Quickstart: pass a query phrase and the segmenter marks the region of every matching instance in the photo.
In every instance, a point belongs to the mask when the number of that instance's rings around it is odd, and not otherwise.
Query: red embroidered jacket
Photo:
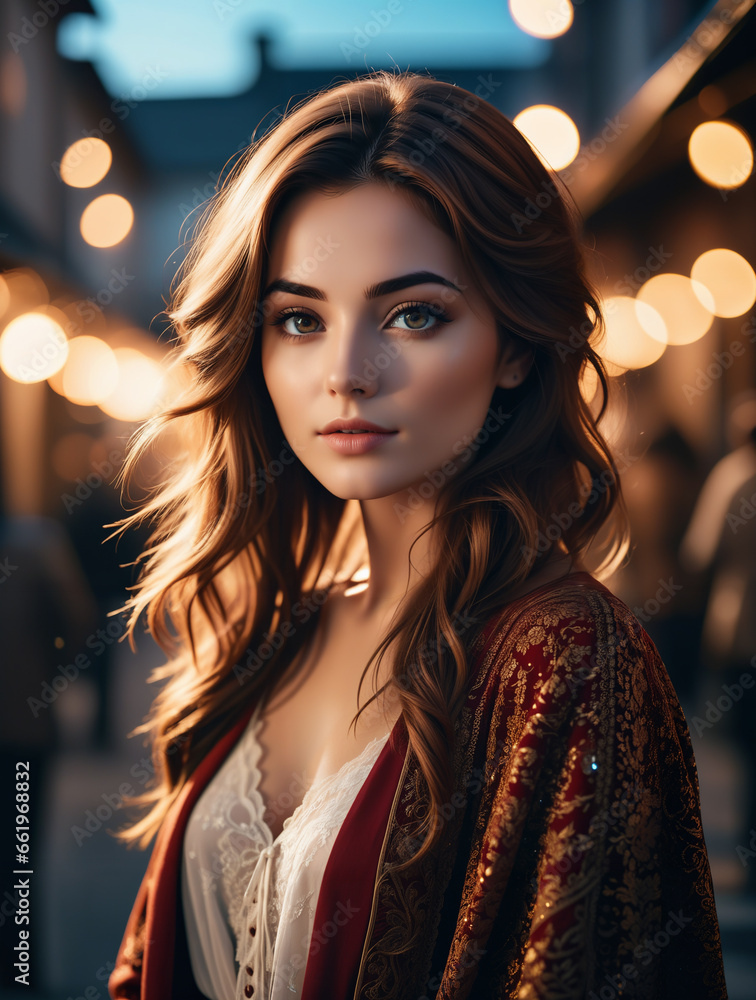
[[[413,850],[412,825],[421,807],[424,780],[401,717],[348,813],[330,854],[317,905],[301,1000],[516,998],[520,1000],[593,1000],[606,997],[708,1000],[726,997],[719,934],[708,859],[701,824],[697,776],[686,720],[657,650],[628,607],[586,573],[543,586],[508,606],[485,625],[476,639],[466,704],[455,723],[455,791],[443,808],[444,832],[439,849],[401,874],[392,869]],[[161,829],[108,985],[112,998],[200,999],[191,974],[179,892],[182,838],[192,806],[243,731],[251,707],[188,780]]]

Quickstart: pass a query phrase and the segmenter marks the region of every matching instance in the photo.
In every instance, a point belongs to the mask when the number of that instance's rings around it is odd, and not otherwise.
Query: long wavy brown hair
[[[452,239],[496,316],[502,349],[512,339],[535,356],[532,369],[520,388],[495,390],[491,406],[509,414],[501,430],[479,446],[472,461],[437,490],[433,520],[424,529],[443,539],[435,568],[405,598],[361,677],[393,647],[392,675],[409,739],[427,785],[416,860],[431,850],[442,832],[441,808],[453,791],[454,723],[466,693],[474,643],[482,628],[556,549],[581,559],[600,534],[607,536],[602,566],[617,559],[626,543],[623,523],[609,530],[611,512],[623,511],[617,467],[598,425],[607,405],[607,378],[595,348],[604,327],[599,302],[586,276],[578,215],[567,193],[510,120],[485,99],[451,84],[412,72],[374,72],[311,95],[293,108],[237,159],[200,220],[174,288],[168,313],[175,335],[174,368],[183,378],[183,392],[136,434],[123,473],[128,482],[140,457],[168,429],[184,444],[149,497],[117,530],[148,519],[154,530],[128,603],[130,639],[143,611],[149,630],[169,658],[152,679],[165,681],[141,730],[151,736],[155,776],[152,786],[134,801],[149,809],[119,836],[146,846],[188,777],[219,738],[275,683],[313,636],[332,582],[348,578],[366,556],[359,504],[331,495],[288,449],[262,375],[260,345],[267,253],[278,214],[300,191],[341,192],[366,182],[381,182],[404,194]],[[587,367],[599,382],[598,402],[588,405],[580,388]]]

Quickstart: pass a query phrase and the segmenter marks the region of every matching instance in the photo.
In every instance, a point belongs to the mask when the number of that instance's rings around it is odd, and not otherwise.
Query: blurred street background
[[[121,847],[111,834],[125,823],[119,801],[144,789],[152,774],[145,746],[127,734],[141,722],[157,689],[146,680],[164,656],[144,632],[128,647],[121,607],[146,537],[134,531],[115,544],[105,527],[124,515],[117,477],[129,437],[170,388],[164,369],[169,333],[163,309],[194,224],[239,152],[311,91],[377,68],[413,69],[476,90],[511,118],[563,180],[582,213],[591,271],[605,306],[608,334],[601,350],[621,388],[607,417],[632,518],[633,546],[627,564],[605,583],[629,604],[660,649],[688,719],[696,758],[731,1000],[756,998],[756,264],[756,183],[752,171],[756,128],[756,0],[467,0],[325,0],[2,0],[0,21],[0,784],[10,803],[16,761],[29,762],[32,986],[14,985],[4,949],[0,996],[84,1000],[108,997],[106,983],[148,855]],[[12,870],[12,830],[1,837],[0,932],[4,944],[18,940],[12,918],[21,899]],[[156,453],[140,472],[145,488],[170,456]],[[546,190],[523,211],[522,232],[551,196]],[[7,828],[12,810],[0,807]]]

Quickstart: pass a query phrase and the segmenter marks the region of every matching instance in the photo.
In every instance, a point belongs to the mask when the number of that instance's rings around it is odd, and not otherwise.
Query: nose
[[[325,354],[325,377],[326,389],[330,394],[348,396],[355,394],[367,397],[373,396],[378,390],[377,379],[380,373],[379,369],[371,355],[376,351],[375,331],[371,337],[361,335],[356,322],[338,332],[333,331],[333,339]]]

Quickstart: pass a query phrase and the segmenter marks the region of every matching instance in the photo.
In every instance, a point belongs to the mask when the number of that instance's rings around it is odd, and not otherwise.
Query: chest
[[[358,690],[361,674],[383,636],[381,627],[364,628],[332,613],[316,633],[312,642],[303,653],[292,679],[273,691],[264,710],[257,738],[262,750],[258,766],[260,773],[259,790],[266,808],[266,820],[274,837],[278,836],[286,819],[293,813],[314,781],[335,773],[362,752],[371,741],[391,730],[401,711],[395,689],[390,687],[368,706],[353,727],[352,721],[358,709]],[[374,664],[371,665],[359,690],[359,705],[364,705],[373,693]],[[382,660],[377,688],[390,676],[391,651]]]

